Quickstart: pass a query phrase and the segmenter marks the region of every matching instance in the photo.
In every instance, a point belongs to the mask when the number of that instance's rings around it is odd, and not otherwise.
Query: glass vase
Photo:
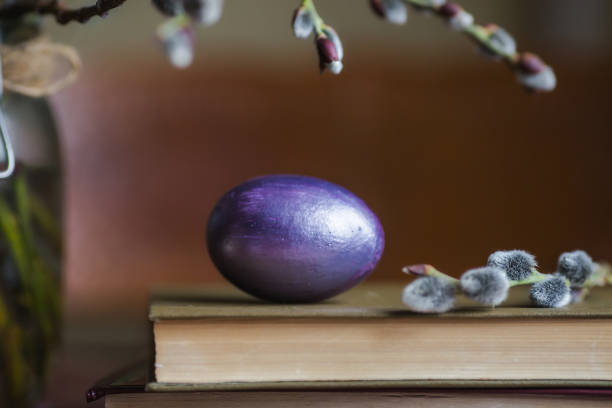
[[[0,180],[0,406],[17,408],[34,406],[42,398],[49,358],[59,339],[61,310],[62,225],[62,176],[58,135],[52,112],[46,99],[33,98],[6,91],[2,97],[1,108],[5,122],[4,130],[13,147],[15,167],[11,175]],[[6,170],[8,159],[7,148],[3,145],[0,149],[0,166]]]

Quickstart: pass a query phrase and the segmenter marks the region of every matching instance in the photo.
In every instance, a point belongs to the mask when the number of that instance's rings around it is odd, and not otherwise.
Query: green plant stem
[[[432,6],[430,1],[426,0],[405,0],[405,2],[421,8],[427,9],[436,10],[436,7]]]
[[[546,279],[550,277],[551,275],[544,274],[534,269],[533,269],[531,275],[525,279],[519,281],[515,281],[511,280],[510,283],[510,287],[533,284]]]
[[[458,285],[459,280],[440,271],[431,265],[427,264],[423,264],[419,265],[406,266],[401,270],[405,273],[410,274],[418,276],[430,276],[442,278],[453,283]]]
[[[20,293],[15,296],[28,313],[26,317],[28,332],[24,333],[18,322],[12,321],[10,312],[3,301],[0,313],[0,330],[2,338],[2,357],[7,373],[7,379],[13,400],[19,400],[25,398],[21,393],[31,381],[41,381],[45,374],[50,350],[57,340],[60,314],[60,295],[59,278],[47,264],[38,250],[33,222],[39,218],[50,218],[50,213],[42,203],[36,203],[41,217],[34,217],[31,208],[31,196],[28,188],[26,175],[24,171],[13,176],[13,183],[16,213],[4,196],[0,196],[0,231],[8,249],[8,255],[13,258],[22,284]],[[47,227],[51,229],[50,220],[46,219]]]
[[[3,297],[3,293],[0,290],[0,367],[3,373],[2,379],[7,393],[10,395],[11,400],[21,406],[20,404],[25,404],[26,392],[29,374],[23,348],[22,330],[19,327],[13,320],[6,302]]]
[[[157,36],[163,40],[172,37],[175,33],[188,27],[193,23],[191,19],[186,13],[182,12],[175,16],[166,20],[158,26],[157,31]]]
[[[55,321],[57,315],[54,298],[59,295],[56,287],[50,283],[54,280],[46,276],[48,272],[39,258],[34,240],[34,234],[31,223],[28,188],[25,173],[21,172],[15,176],[14,186],[18,219],[15,228],[15,234],[21,256],[25,259],[23,263],[24,272],[28,274],[29,284],[29,290],[38,324],[43,334],[46,344],[53,343]]]
[[[499,57],[511,67],[515,64],[518,58],[518,53],[507,53],[490,41],[490,34],[487,29],[479,25],[473,24],[464,30],[464,31],[467,36],[475,42],[485,48],[490,52]]]
[[[314,4],[313,0],[302,0],[302,5],[304,9],[310,12],[313,18],[314,28],[317,35],[323,35],[323,29],[325,24],[323,20],[318,13]]]
[[[519,281],[510,281],[510,287],[512,287],[524,285],[528,285],[542,281],[550,278],[554,275],[548,274],[544,274],[540,272],[535,269],[532,269],[532,274],[527,278],[523,280]],[[570,283],[568,279],[565,279],[567,285],[570,286]]]
[[[61,253],[63,249],[61,227],[51,212],[40,197],[31,191],[29,191],[29,206],[32,217],[42,231],[46,238],[52,245],[55,250]]]
[[[458,279],[448,275],[440,271],[433,267],[429,267],[431,268],[426,268],[426,276],[432,276],[442,278],[446,280],[454,283],[458,283],[459,281]]]
[[[4,301],[2,292],[0,290],[0,333],[4,330],[6,330],[10,323],[11,319],[11,317],[7,306],[5,301]]]
[[[31,268],[29,266],[29,260],[26,254],[19,229],[18,222],[16,218],[5,199],[0,196],[0,227],[5,240],[8,245],[20,275],[20,278],[25,288],[29,288],[31,285],[31,278],[29,272]]]
[[[27,388],[29,376],[28,366],[24,356],[22,345],[23,345],[24,336],[23,332],[19,326],[11,324],[4,330],[0,331],[2,338],[0,342],[1,350],[7,377],[5,380],[8,386],[8,392],[12,401],[16,402],[20,406],[25,405],[25,401],[27,397]]]

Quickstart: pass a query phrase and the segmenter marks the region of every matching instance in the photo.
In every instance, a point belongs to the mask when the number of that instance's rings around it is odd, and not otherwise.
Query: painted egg
[[[362,200],[344,188],[317,178],[295,175],[271,175],[248,180],[229,191],[218,202],[210,215],[207,232],[208,248],[212,260],[223,276],[240,289],[258,298],[278,302],[312,302],[324,300],[351,288],[371,273],[381,257],[384,247],[384,232],[378,219]]]

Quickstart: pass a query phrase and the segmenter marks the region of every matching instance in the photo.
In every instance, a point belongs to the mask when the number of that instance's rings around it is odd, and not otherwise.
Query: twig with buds
[[[170,18],[158,27],[157,35],[171,64],[178,68],[186,68],[192,63],[194,56],[194,22],[202,26],[209,26],[214,24],[220,19],[222,15],[224,0],[152,0],[152,2],[161,13]]]
[[[13,2],[0,8],[0,19],[11,18],[16,18],[29,13],[36,13],[42,15],[53,15],[58,23],[63,25],[73,21],[81,23],[85,23],[95,16],[105,16],[107,12],[122,5],[127,0],[96,0],[95,4],[93,5],[76,8],[71,8],[64,6],[59,0],[41,0],[37,1],[31,1]]]
[[[481,48],[485,54],[502,61],[514,72],[518,82],[527,89],[531,91],[552,91],[556,85],[556,77],[551,67],[545,64],[537,55],[530,53],[521,53],[517,52],[515,39],[502,28],[494,24],[481,25],[475,24],[473,16],[456,3],[444,0],[370,0],[370,4],[374,12],[381,17],[394,24],[404,24],[407,19],[407,4],[419,11],[427,11],[446,20],[450,27],[465,34]]]
[[[297,38],[307,38],[314,30],[315,36],[315,44],[319,59],[319,68],[322,73],[326,69],[335,74],[339,74],[342,70],[343,66],[342,62],[343,56],[343,46],[339,37],[335,30],[331,26],[326,24],[320,16],[315,8],[313,0],[302,0],[301,5],[295,10],[292,22],[292,26],[294,34]]]
[[[402,302],[414,311],[424,313],[443,313],[452,309],[455,304],[455,299],[458,292],[458,280],[439,271],[431,265],[424,264],[408,266],[403,268],[404,272],[420,276],[405,288],[402,294]]]
[[[401,301],[414,311],[425,313],[442,313],[452,309],[457,295],[462,294],[484,305],[495,306],[501,303],[506,299],[510,286],[510,282],[503,270],[490,266],[468,270],[458,279],[445,274],[429,264],[406,266],[401,270],[405,273],[418,276],[418,278],[404,289]],[[434,292],[431,287],[442,288]]]
[[[483,53],[503,62],[514,72],[518,82],[530,91],[552,91],[556,85],[556,77],[551,67],[547,65],[535,54],[518,52],[514,38],[502,28],[494,24],[481,25],[475,24],[473,16],[456,3],[445,0],[369,0],[372,8],[376,14],[394,24],[403,24],[407,21],[408,5],[419,11],[429,12],[445,20],[454,29],[463,33],[477,44]],[[220,19],[223,7],[223,0],[151,0],[161,13],[171,18],[158,29],[158,35],[172,64],[180,68],[188,66],[193,59],[193,47],[194,39],[192,22],[206,26],[212,25]],[[305,38],[314,32],[315,44],[319,60],[320,71],[328,70],[337,75],[343,70],[343,45],[337,33],[332,26],[326,24],[317,11],[313,0],[301,0],[300,6],[295,11],[293,21],[293,31],[297,38]],[[0,19],[17,19],[29,14],[53,15],[58,23],[65,24],[74,21],[85,23],[95,16],[105,16],[109,11],[122,5],[127,0],[96,0],[94,5],[69,8],[59,0],[19,0],[21,1],[0,2]]]
[[[167,20],[160,25],[157,30],[157,36],[163,46],[165,54],[172,65],[178,68],[185,68],[192,64],[194,57],[194,32],[191,20],[186,14],[182,13]]]
[[[559,258],[557,270],[554,274],[543,274],[538,271],[534,256],[523,250],[514,250],[510,251],[496,251],[489,256],[487,266],[466,271],[459,280],[439,271],[432,266],[427,264],[406,266],[402,271],[419,277],[405,288],[402,297],[403,302],[414,311],[425,313],[443,313],[453,308],[457,294],[462,294],[475,301],[487,306],[496,306],[504,302],[511,287],[522,285],[530,285],[530,299],[536,306],[557,308],[582,301],[592,287],[612,284],[612,269],[608,264],[595,265],[589,255],[581,250],[563,253]]]

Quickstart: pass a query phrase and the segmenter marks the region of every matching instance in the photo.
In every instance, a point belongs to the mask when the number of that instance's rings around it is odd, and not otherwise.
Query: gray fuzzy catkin
[[[537,263],[534,256],[523,250],[510,250],[508,251],[497,251],[491,254],[488,259],[488,266],[496,267],[504,270],[509,280],[514,281],[520,281],[529,277],[533,273],[533,268],[537,267]]]
[[[557,276],[553,276],[542,281],[535,283],[530,290],[530,298],[534,304],[540,307],[554,308],[566,306],[571,300],[571,296],[570,289],[564,277]]]
[[[501,304],[507,297],[510,284],[505,272],[501,269],[496,267],[487,266],[466,271],[460,278],[460,286],[464,294],[470,298],[478,302],[488,306],[495,306]]]
[[[183,9],[188,15],[198,23],[205,26],[209,26],[215,24],[221,18],[224,5],[224,0],[182,0]]]
[[[402,296],[402,300],[404,304],[414,311],[424,313],[443,313],[449,310],[454,306],[455,300],[455,285],[450,281],[443,278],[431,276],[424,276],[415,280],[404,289]]]
[[[566,252],[560,255],[558,262],[557,272],[569,280],[572,287],[579,287],[592,275],[594,268],[593,262],[590,256],[584,251],[580,250],[578,250],[571,252]]]
[[[407,19],[408,14],[406,5],[403,1],[399,0],[384,0],[381,2],[382,10],[385,19],[394,24],[400,25],[405,23]]]
[[[571,288],[570,293],[570,303],[581,303],[586,293],[584,288],[578,287],[580,288]]]

